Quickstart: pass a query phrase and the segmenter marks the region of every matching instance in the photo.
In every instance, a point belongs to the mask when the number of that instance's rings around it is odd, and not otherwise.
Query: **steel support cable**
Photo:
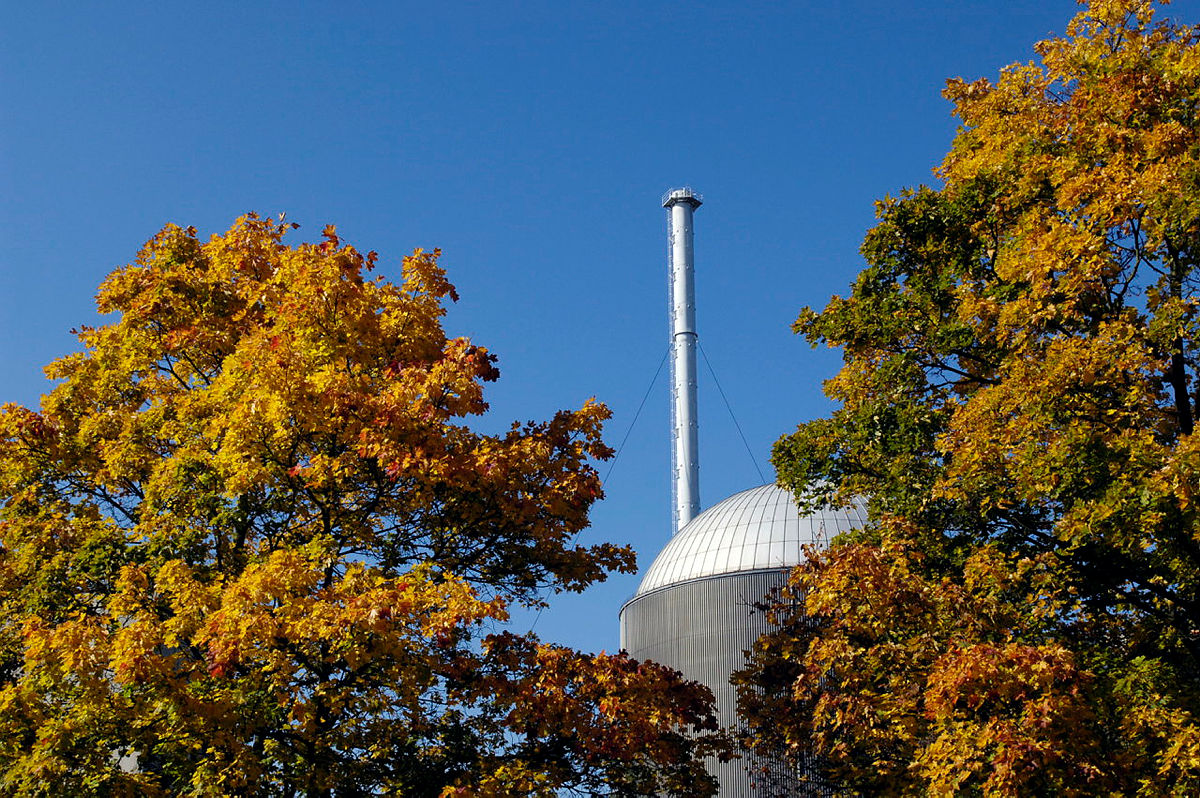
[[[632,432],[666,362],[672,348],[669,344],[660,361],[652,379],[645,392],[632,420],[616,450],[613,458],[603,480],[603,484],[607,484],[619,457]]]
[[[672,350],[672,346],[668,345],[645,392],[625,433],[613,456],[602,482],[603,485],[607,485],[618,460],[649,398],[661,372]],[[530,625],[529,633],[533,632],[544,610],[544,606],[539,608],[537,613]],[[578,537],[579,533],[572,537],[572,543]]]
[[[746,450],[762,483],[767,482],[751,449],[720,382],[703,346],[698,341],[698,346],[707,367],[721,396]]]

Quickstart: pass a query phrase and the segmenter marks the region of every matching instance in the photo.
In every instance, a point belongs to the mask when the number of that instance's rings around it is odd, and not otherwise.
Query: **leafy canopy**
[[[950,80],[945,93],[963,124],[938,172],[942,183],[883,200],[861,251],[867,264],[847,298],[834,297],[822,311],[803,310],[795,328],[813,343],[842,347],[845,365],[825,388],[840,405],[830,418],[807,423],[777,443],[774,458],[781,481],[809,499],[870,496],[875,522],[795,572],[790,598],[775,607],[781,630],[763,640],[743,680],[745,705],[761,745],[816,759],[826,783],[867,794],[1192,794],[1200,789],[1200,440],[1200,116],[1200,31],[1158,18],[1151,0],[1093,0],[1061,37],[1037,45],[1038,61],[1007,67],[995,82]]]
[[[0,790],[6,794],[267,795],[552,795],[561,790],[622,794],[711,792],[699,758],[710,745],[695,733],[714,727],[704,690],[659,667],[618,656],[587,655],[498,629],[513,602],[539,606],[545,591],[575,591],[635,564],[628,547],[574,542],[602,489],[592,459],[611,456],[599,435],[608,410],[594,402],[493,436],[474,432],[465,420],[486,410],[482,385],[498,377],[493,354],[463,338],[447,339],[440,324],[444,301],[457,298],[433,252],[405,257],[400,284],[369,276],[377,256],[360,254],[328,227],[320,244],[285,245],[289,225],[250,215],[205,243],[190,229],[168,226],[99,287],[98,306],[116,321],[78,332],[84,349],[47,367],[56,384],[37,411],[6,404],[0,415]]]

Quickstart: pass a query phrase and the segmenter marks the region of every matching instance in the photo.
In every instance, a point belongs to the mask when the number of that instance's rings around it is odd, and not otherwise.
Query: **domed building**
[[[631,656],[664,664],[709,687],[715,696],[718,719],[724,728],[737,729],[736,691],[729,681],[733,672],[744,667],[755,640],[771,628],[761,604],[773,590],[785,584],[789,570],[804,561],[804,546],[824,547],[833,536],[863,526],[867,520],[865,503],[859,501],[844,509],[824,509],[802,515],[790,493],[771,484],[742,491],[700,513],[695,347],[696,343],[692,251],[692,217],[702,198],[686,187],[668,192],[662,200],[668,214],[671,285],[672,399],[674,533],[646,571],[635,594],[620,610],[621,645]],[[770,772],[775,787],[795,777],[784,763],[742,760],[721,763],[712,758],[706,765],[719,782],[719,798],[753,798],[762,770]]]
[[[714,692],[719,722],[726,728],[736,728],[736,689],[728,682],[732,673],[746,666],[746,655],[757,638],[771,628],[760,605],[768,594],[785,583],[788,570],[804,561],[803,546],[823,547],[836,535],[864,525],[867,511],[861,501],[843,509],[801,514],[790,493],[771,484],[739,492],[701,513],[675,534],[646,571],[637,592],[621,609],[621,646],[635,658],[652,660],[679,670],[686,678],[703,683]],[[724,763],[711,760],[707,767],[719,780],[721,798],[748,798],[756,794],[748,766],[758,764],[742,759]]]

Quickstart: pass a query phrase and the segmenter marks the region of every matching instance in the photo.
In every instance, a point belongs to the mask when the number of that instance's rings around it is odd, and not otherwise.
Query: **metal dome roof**
[[[808,515],[801,515],[790,492],[771,484],[739,492],[701,513],[674,535],[646,571],[635,597],[670,585],[719,574],[792,567],[805,560],[801,547],[807,545],[825,546],[836,535],[865,525],[867,517],[865,502],[858,498],[848,507],[837,510],[822,508]]]

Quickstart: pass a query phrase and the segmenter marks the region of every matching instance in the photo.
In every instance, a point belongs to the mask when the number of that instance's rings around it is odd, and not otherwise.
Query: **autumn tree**
[[[741,676],[743,702],[758,745],[805,759],[825,785],[849,793],[891,795],[1190,795],[1200,791],[1200,300],[1200,31],[1166,20],[1151,0],[1093,0],[1060,37],[1039,43],[1037,61],[1006,67],[995,82],[951,80],[945,93],[962,125],[937,174],[942,182],[883,200],[862,250],[866,265],[847,297],[802,313],[795,328],[813,343],[841,347],[845,365],[825,387],[838,408],[778,441],[773,455],[781,481],[809,501],[869,496],[873,522],[798,569],[775,611],[780,630],[759,642],[752,667]]]
[[[205,243],[190,229],[168,226],[99,287],[98,306],[113,322],[77,332],[84,349],[47,367],[54,384],[37,411],[9,404],[0,413],[0,786],[3,795],[401,795],[710,794],[712,786],[701,763],[713,724],[704,690],[659,667],[615,655],[587,655],[503,629],[509,605],[537,605],[555,591],[577,591],[635,563],[626,546],[575,543],[602,488],[592,462],[611,456],[600,435],[607,410],[596,402],[495,436],[473,431],[466,420],[485,411],[483,384],[498,377],[493,354],[463,338],[447,338],[440,323],[445,301],[457,298],[433,252],[405,257],[399,284],[372,275],[376,254],[362,255],[327,227],[322,243],[288,246],[282,241],[291,225],[249,216]]]

